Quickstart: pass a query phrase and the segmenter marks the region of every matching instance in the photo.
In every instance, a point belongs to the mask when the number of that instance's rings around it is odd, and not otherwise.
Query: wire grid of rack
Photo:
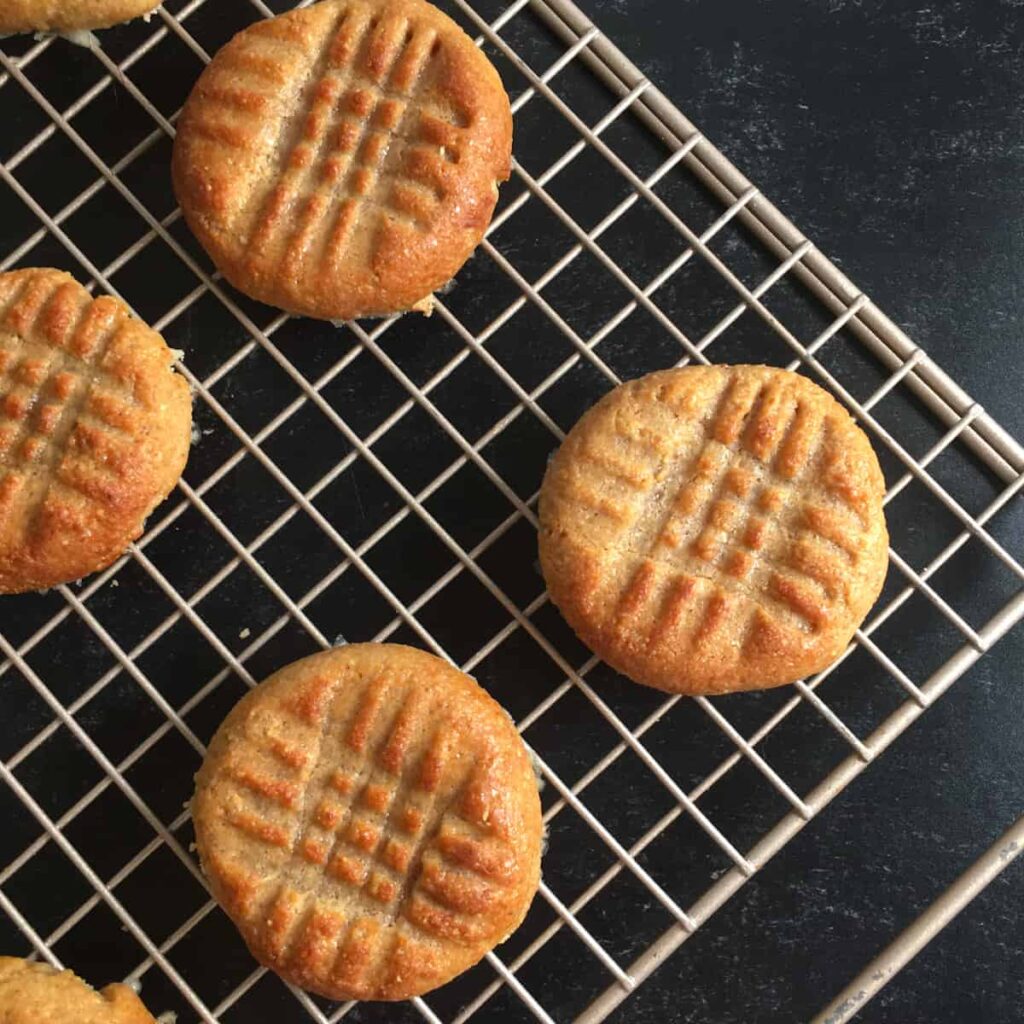
[[[55,264],[124,299],[186,353],[183,370],[195,390],[198,439],[183,482],[125,558],[86,582],[0,604],[0,802],[7,824],[0,846],[0,942],[92,976],[142,982],[151,1008],[205,1021],[377,1019],[373,1006],[334,1005],[289,988],[253,963],[208,896],[192,852],[187,799],[206,740],[237,696],[283,662],[343,640],[406,640],[453,659],[508,707],[539,763],[550,843],[541,890],[525,923],[512,939],[444,990],[386,1012],[386,1020],[602,1020],[1024,614],[1024,571],[1000,533],[1024,482],[1024,451],[778,213],[570,2],[545,0],[449,5],[501,70],[514,104],[517,161],[487,239],[433,316],[331,326],[296,320],[248,301],[224,285],[189,237],[169,194],[166,165],[176,114],[203,61],[239,27],[294,5],[256,0],[177,0],[143,21],[105,33],[91,52],[50,39],[3,42],[0,96],[13,139],[0,160],[0,267]],[[714,360],[789,364],[831,388],[868,430],[884,463],[893,546],[888,586],[851,647],[833,667],[788,689],[708,700],[669,698],[622,681],[579,645],[553,612],[534,563],[537,489],[546,459],[580,412],[621,379],[680,362]]]

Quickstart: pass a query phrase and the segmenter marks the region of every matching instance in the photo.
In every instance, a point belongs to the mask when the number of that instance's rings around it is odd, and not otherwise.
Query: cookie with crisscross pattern
[[[112,297],[95,298],[68,274],[49,268],[0,273],[0,594],[42,589],[79,578],[111,564],[141,532],[146,518],[175,485],[183,470],[191,440],[191,399],[186,380],[171,369],[174,358],[161,336],[130,314],[124,303]]]
[[[781,685],[823,669],[841,654],[881,590],[887,564],[888,542],[882,505],[884,482],[878,461],[865,435],[833,397],[801,375],[762,366],[708,366],[666,370],[620,386],[587,412],[571,431],[548,469],[540,498],[540,557],[551,597],[581,638],[607,662],[637,681],[678,693],[710,693]]]
[[[322,0],[314,5],[250,26],[225,45],[199,79],[179,121],[173,157],[174,185],[188,224],[228,280],[247,295],[295,313],[335,320],[429,307],[431,293],[450,280],[479,243],[495,209],[498,182],[509,178],[511,154],[511,113],[508,98],[493,66],[455,22],[424,0]]]
[[[98,993],[70,971],[58,971],[50,966],[10,957],[0,957],[0,1024],[156,1024],[133,989],[121,984],[111,984]]]
[[[472,965],[520,925],[538,885],[542,825],[537,785],[527,751],[508,715],[471,679],[431,654],[398,645],[362,644],[317,654],[283,669],[241,700],[218,730],[199,775],[193,808],[198,850],[213,893],[238,927],[256,958],[292,983],[335,999],[403,999],[431,990]]]

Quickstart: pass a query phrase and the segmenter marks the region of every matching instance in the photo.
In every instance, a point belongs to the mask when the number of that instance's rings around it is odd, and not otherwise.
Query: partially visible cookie
[[[123,302],[111,297],[94,298],[67,273],[50,269],[29,269],[0,274],[0,594],[42,589],[79,578],[109,565],[141,534],[146,517],[173,489],[184,467],[191,440],[191,399],[186,380],[171,369],[175,357],[160,335],[131,315]]]
[[[193,812],[198,851],[212,890],[259,961],[289,981],[333,999],[404,999],[430,991],[468,968],[509,935],[524,918],[538,885],[542,827],[537,784],[527,752],[509,716],[471,679],[431,654],[398,645],[362,644],[325,652],[287,666],[250,693],[233,709],[216,734],[198,777]]]
[[[0,1024],[155,1024],[154,1020],[133,990],[123,984],[111,984],[98,993],[70,971],[58,971],[50,966],[10,957],[0,957]]]
[[[178,123],[173,156],[173,182],[187,223],[226,278],[246,295],[294,313],[336,321],[430,307],[431,294],[451,279],[480,242],[495,207],[498,183],[510,175],[512,121],[509,101],[495,68],[452,19],[424,0],[323,0],[244,29],[217,54],[197,82]]]
[[[708,366],[662,371],[617,387],[579,420],[549,466],[540,497],[540,560],[551,597],[580,638],[610,664],[636,681],[675,693],[702,694],[781,685],[824,669],[842,653],[880,592],[887,567],[888,541],[883,509],[884,479],[870,443],[848,414],[828,393],[800,375],[762,366]]]
[[[65,33],[107,27],[151,12],[159,6],[159,0],[4,0],[0,5],[0,34],[33,31]]]

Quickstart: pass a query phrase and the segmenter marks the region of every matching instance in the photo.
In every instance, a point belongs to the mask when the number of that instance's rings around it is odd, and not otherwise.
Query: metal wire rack
[[[1024,615],[1024,566],[1007,550],[1004,527],[1024,482],[1024,450],[804,238],[568,0],[457,1],[448,6],[499,67],[514,102],[517,161],[487,239],[433,316],[334,326],[295,320],[249,301],[224,285],[184,229],[166,174],[176,115],[203,62],[244,24],[294,5],[281,0],[170,0],[153,19],[105,32],[91,51],[24,37],[2,43],[0,91],[8,148],[0,154],[0,268],[55,264],[124,299],[185,353],[183,369],[196,393],[197,442],[184,481],[125,558],[86,582],[0,603],[0,809],[0,944],[94,976],[142,983],[151,1008],[206,1022],[377,1019],[375,1007],[326,1004],[257,969],[209,897],[192,853],[187,802],[206,739],[244,689],[292,658],[346,639],[410,641],[454,660],[507,706],[539,761],[550,841],[541,891],[522,929],[476,968],[430,997],[387,1010],[387,1020],[602,1020]],[[552,610],[535,565],[536,493],[547,457],[582,410],[621,379],[676,363],[714,360],[788,364],[830,387],[869,431],[884,463],[893,546],[887,590],[850,648],[830,669],[782,691],[697,700],[672,699],[622,681],[579,645]]]

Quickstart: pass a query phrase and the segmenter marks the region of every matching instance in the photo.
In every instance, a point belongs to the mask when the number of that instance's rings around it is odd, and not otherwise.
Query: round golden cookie
[[[585,414],[573,428],[548,468],[540,496],[540,561],[552,600],[583,641],[608,663],[636,681],[673,693],[701,694],[770,687],[791,682],[825,668],[841,654],[879,594],[887,567],[888,540],[882,505],[885,481],[870,443],[845,410],[825,391],[798,374],[761,366],[699,366],[658,372],[616,388]]]
[[[155,1024],[154,1020],[133,990],[122,984],[111,984],[98,993],[70,971],[58,971],[50,966],[10,957],[0,957],[0,1024]]]
[[[0,34],[33,31],[56,32],[60,33],[103,28],[150,13],[159,6],[159,0],[3,0],[0,4]]]
[[[451,279],[479,243],[495,209],[498,183],[510,175],[512,123],[508,98],[493,66],[455,23],[425,0],[324,0],[244,29],[218,53],[198,81],[179,121],[173,156],[173,181],[186,221],[224,276],[244,294],[295,313],[334,321],[430,307],[431,293]]]
[[[67,273],[50,269],[29,269],[0,274],[0,594],[42,589],[76,579],[110,565],[141,532],[146,518],[174,487],[185,465],[191,437],[191,400],[186,380],[172,370],[173,355],[159,334],[131,316],[123,301],[110,297],[94,298]]]
[[[287,666],[246,696],[231,712],[215,736],[198,777],[193,813],[200,859],[214,895],[238,927],[255,958],[288,981],[333,999],[404,1000],[436,988],[477,962],[521,923],[538,886],[542,828],[538,790],[528,753],[508,715],[473,680],[431,654],[399,645],[361,644],[321,653]]]

